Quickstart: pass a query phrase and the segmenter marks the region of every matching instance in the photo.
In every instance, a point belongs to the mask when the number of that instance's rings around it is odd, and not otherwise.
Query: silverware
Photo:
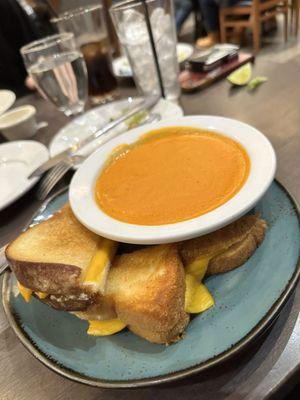
[[[86,158],[79,155],[74,155],[73,157],[66,160],[60,162],[48,172],[39,184],[36,194],[36,197],[40,200],[44,200],[46,198],[53,188],[58,182],[73,166],[82,162]]]
[[[128,112],[123,115],[115,120],[109,123],[91,135],[79,142],[75,144],[68,148],[64,151],[51,158],[31,173],[28,177],[28,179],[38,176],[50,169],[60,162],[70,158],[74,156],[77,151],[96,139],[105,134],[123,122],[132,117],[138,113],[144,110],[149,110],[157,103],[158,99],[157,97],[151,97],[139,103]],[[104,143],[108,140],[105,135],[103,139],[102,143]],[[115,136],[119,134],[119,132],[115,132]],[[112,135],[108,138],[110,139],[114,136]]]
[[[67,172],[69,170],[75,165],[79,164],[84,161],[84,159],[88,157],[89,154],[85,156],[75,155],[59,163],[49,171],[41,181],[37,190],[36,195],[39,200],[44,200],[48,195],[52,189],[57,183]],[[158,113],[150,113],[148,116],[135,126],[140,126],[145,124],[149,124],[160,120],[162,116]],[[104,143],[101,142],[92,150],[95,151],[97,147]],[[108,140],[112,137],[107,137]]]

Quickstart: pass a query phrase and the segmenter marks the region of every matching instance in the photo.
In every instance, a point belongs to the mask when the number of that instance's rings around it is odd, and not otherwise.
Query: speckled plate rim
[[[252,330],[242,339],[230,348],[222,353],[202,363],[177,372],[161,375],[155,377],[136,380],[104,380],[88,377],[60,365],[49,358],[36,347],[22,328],[18,323],[11,306],[10,301],[10,286],[9,284],[12,273],[8,270],[4,275],[2,289],[2,303],[8,321],[11,327],[21,342],[33,356],[50,369],[62,376],[71,380],[91,386],[102,388],[134,388],[151,386],[170,382],[189,377],[228,360],[243,350],[266,330],[275,320],[295,288],[300,277],[300,255],[293,275],[286,286],[283,292],[266,314]],[[300,225],[300,208],[294,196],[275,178],[275,182],[284,190],[291,201],[297,213],[298,221]],[[65,192],[68,189],[64,188],[48,199],[38,210],[32,218],[41,213],[54,198]]]

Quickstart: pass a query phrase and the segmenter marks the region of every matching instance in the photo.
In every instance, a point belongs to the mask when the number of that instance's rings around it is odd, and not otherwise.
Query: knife
[[[100,136],[105,134],[126,120],[132,117],[136,114],[144,110],[150,109],[158,102],[159,98],[152,96],[140,102],[130,110],[115,120],[107,124],[102,128],[101,128],[81,141],[72,145],[65,150],[59,153],[41,165],[31,173],[28,177],[28,179],[39,176],[60,162],[66,160],[70,159],[79,150],[88,144],[96,139]]]

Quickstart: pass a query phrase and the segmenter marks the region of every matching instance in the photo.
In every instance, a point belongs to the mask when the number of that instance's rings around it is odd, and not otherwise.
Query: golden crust
[[[264,238],[267,225],[265,221],[261,219],[257,219],[253,225],[249,232],[243,239],[229,247],[229,249],[223,253],[211,259],[209,263],[207,271],[207,275],[210,275],[227,272],[240,266],[246,262],[250,258],[257,248],[262,242]]]
[[[41,263],[22,261],[15,260],[7,256],[7,258],[18,280],[22,285],[35,291],[38,291],[50,293],[64,293],[72,291],[78,286],[79,278],[82,270],[76,266],[70,265],[47,263]]]
[[[189,322],[189,315],[183,311],[181,318],[180,316],[174,327],[164,331],[159,331],[155,329],[151,330],[152,329],[146,329],[142,328],[138,325],[129,325],[128,328],[134,333],[153,343],[162,344],[170,344],[175,342],[181,339],[184,331]]]
[[[175,245],[163,245],[151,247],[118,257],[113,264],[108,277],[107,288],[107,293],[113,297],[118,318],[128,325],[133,332],[155,343],[168,343],[178,339],[188,322],[188,316],[184,311],[184,301],[185,291],[184,270]]]
[[[179,244],[181,256],[185,265],[203,256],[213,256],[209,262],[207,273],[209,275],[227,272],[243,264],[253,253],[263,240],[267,226],[266,222],[257,215],[247,215],[225,227],[209,234],[183,242]]]
[[[6,249],[6,256],[18,280],[25,286],[34,290],[41,291],[54,294],[61,293],[67,294],[75,288],[76,291],[80,283],[80,279],[81,271],[87,267],[96,249],[99,237],[93,233],[87,230],[84,226],[79,223],[73,214],[68,203],[60,211],[56,213],[49,219],[29,229],[12,242]]]

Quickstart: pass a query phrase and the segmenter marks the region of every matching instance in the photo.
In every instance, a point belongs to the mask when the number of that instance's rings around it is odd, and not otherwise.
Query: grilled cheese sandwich
[[[228,271],[244,263],[253,253],[264,238],[266,223],[257,216],[246,216],[222,229],[202,237],[175,244],[152,246],[126,254],[116,255],[118,244],[87,231],[76,219],[67,205],[50,219],[28,230],[8,246],[6,254],[17,277],[19,292],[27,303],[33,296],[55,308],[70,311],[78,317],[88,321],[87,333],[96,336],[111,335],[127,327],[133,332],[155,343],[169,343],[179,339],[189,320],[189,314],[196,314],[206,310],[214,305],[214,299],[202,281],[205,276]]]
[[[114,300],[116,309],[118,307],[120,294],[124,296],[128,291],[128,284],[137,284],[136,280],[138,279],[142,290],[148,282],[148,290],[146,289],[142,297],[146,296],[150,297],[150,289],[160,291],[161,287],[157,282],[162,278],[162,272],[165,268],[168,275],[177,270],[183,269],[177,251],[176,246],[174,247],[166,246],[157,246],[153,247],[121,257],[116,264],[118,271],[115,275],[113,266],[112,275],[108,283],[108,291]],[[182,305],[181,313],[193,313],[202,312],[213,304],[213,300],[208,291],[200,290],[205,285],[199,285],[199,280],[183,271],[184,275],[180,273],[176,273],[174,279],[180,279],[180,276],[185,276],[185,293],[184,297],[185,301]],[[126,323],[118,318],[103,320],[91,320],[92,315],[90,310],[86,312],[76,313],[80,318],[87,319],[89,326],[87,332],[89,335],[100,336],[111,335],[123,329],[132,322],[130,318]],[[91,262],[92,267],[90,271],[95,273],[98,265],[99,272],[103,271],[103,266],[107,261],[107,257],[98,257],[98,250]],[[26,301],[29,301],[28,292],[31,296],[32,291],[19,284],[19,291]],[[178,308],[175,301],[169,301],[168,289],[170,292],[174,289],[165,284],[165,291],[171,307]],[[119,286],[118,281],[120,277],[125,277],[126,282]],[[141,307],[143,300],[142,298],[138,301],[137,308]],[[172,263],[168,265],[172,260],[177,264],[173,267]],[[97,310],[99,314],[104,311],[100,308]],[[195,285],[190,284],[190,277]],[[103,302],[103,298],[99,297],[98,300]],[[143,268],[139,275],[138,269]],[[98,258],[99,263],[95,263]],[[152,286],[149,284],[153,280]],[[211,299],[209,304],[208,297]],[[170,325],[174,324],[171,321]],[[134,264],[133,268],[130,267]]]

